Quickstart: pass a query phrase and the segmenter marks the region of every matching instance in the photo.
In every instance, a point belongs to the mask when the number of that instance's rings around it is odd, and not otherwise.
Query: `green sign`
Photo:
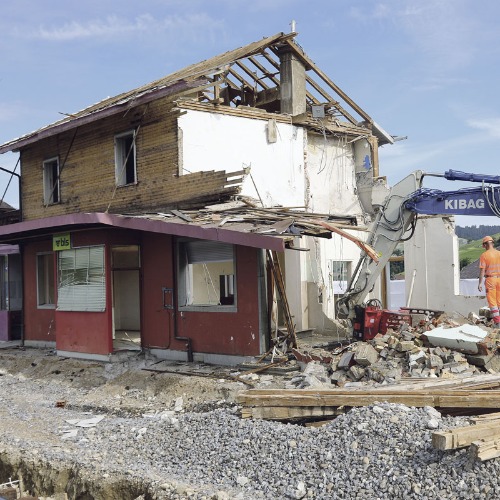
[[[71,249],[71,244],[70,233],[67,233],[63,234],[53,235],[53,250],[56,251],[66,250]]]

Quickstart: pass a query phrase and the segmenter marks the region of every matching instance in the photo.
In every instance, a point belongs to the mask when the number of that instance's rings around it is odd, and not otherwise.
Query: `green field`
[[[476,261],[484,250],[482,247],[482,240],[475,240],[470,243],[465,245],[460,246],[459,251],[459,256],[460,260],[465,259],[469,260],[470,263]],[[495,234],[491,234],[492,238],[497,242],[500,237],[500,233]]]

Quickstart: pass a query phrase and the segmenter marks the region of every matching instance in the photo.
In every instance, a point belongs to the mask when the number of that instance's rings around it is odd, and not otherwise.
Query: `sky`
[[[3,0],[0,21],[0,51],[2,58],[0,73],[0,144],[19,137],[101,100],[147,83],[191,64],[280,32],[290,32],[293,19],[298,33],[296,40],[315,63],[390,135],[408,138],[380,148],[380,172],[392,185],[414,170],[441,173],[449,169],[500,175],[500,101],[497,96],[500,86],[500,2],[493,0],[255,0],[250,2],[239,0],[87,0],[78,2],[65,0]],[[496,217],[456,217],[459,225],[500,224]],[[426,186],[449,190],[472,186],[463,183],[431,179]],[[17,207],[17,182],[12,181],[5,195],[5,201]],[[0,155],[0,167],[12,170],[18,158],[15,154]],[[2,173],[0,177],[0,196],[4,194],[10,176]]]

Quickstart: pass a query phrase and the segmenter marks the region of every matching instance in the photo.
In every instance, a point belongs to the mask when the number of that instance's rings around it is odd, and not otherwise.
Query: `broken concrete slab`
[[[354,358],[357,364],[365,367],[370,365],[374,363],[378,360],[379,356],[377,350],[368,343],[360,343],[357,347],[354,356]]]
[[[488,336],[488,332],[476,325],[465,324],[460,326],[452,328],[445,328],[441,327],[433,329],[425,334],[430,344],[434,346],[447,347],[451,349],[458,350],[473,354],[481,353],[484,349],[480,344],[484,342]]]

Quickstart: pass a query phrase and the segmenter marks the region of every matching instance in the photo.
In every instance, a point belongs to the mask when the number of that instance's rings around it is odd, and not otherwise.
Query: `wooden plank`
[[[500,408],[500,391],[473,392],[469,391],[455,391],[451,394],[445,391],[441,393],[422,391],[387,392],[389,393],[361,391],[344,392],[338,391],[309,391],[305,390],[301,392],[283,391],[270,391],[266,394],[259,394],[252,391],[247,391],[238,395],[238,401],[242,404],[250,406],[349,406],[367,406],[381,401],[397,403],[418,407],[429,406],[448,408]]]
[[[476,423],[480,423],[489,421],[494,420],[499,420],[500,418],[500,412],[496,412],[494,413],[490,413],[470,418],[472,422]]]
[[[355,390],[338,388],[337,389],[255,389],[242,392],[240,396],[245,397],[264,396],[275,397],[279,398],[283,396],[292,397],[298,397],[315,395],[319,397],[328,396],[351,395],[358,397],[366,395],[374,395],[378,397],[385,395],[406,395],[410,394],[425,395],[460,397],[470,396],[499,397],[500,391],[487,391],[463,390],[457,389],[451,393],[447,388],[430,390],[414,390],[405,388],[398,390],[389,390],[387,391],[371,389],[359,389]]]
[[[482,439],[500,439],[500,429],[497,422],[490,422],[485,424],[479,424],[436,432],[432,433],[432,444],[434,448],[441,450],[445,450],[462,448],[468,446],[474,441]]]
[[[247,406],[261,407],[276,406],[284,407],[291,406],[316,407],[331,406],[347,406],[351,407],[366,406],[384,401],[402,404],[409,406],[421,407],[428,406],[437,406],[436,401],[437,397],[432,395],[413,395],[409,393],[402,395],[395,394],[387,395],[357,395],[353,394],[325,395],[310,395],[299,397],[284,396],[280,397],[261,396],[252,398],[248,397],[241,399],[238,398],[239,402]],[[459,403],[452,406],[456,406],[460,407]]]
[[[472,442],[469,449],[469,453],[472,458],[482,461],[488,460],[494,458],[500,457],[500,439],[497,438],[493,439],[485,439],[477,441]]]
[[[169,211],[174,215],[187,222],[192,222],[192,221],[191,217],[187,215],[180,211],[172,209],[172,210]]]

